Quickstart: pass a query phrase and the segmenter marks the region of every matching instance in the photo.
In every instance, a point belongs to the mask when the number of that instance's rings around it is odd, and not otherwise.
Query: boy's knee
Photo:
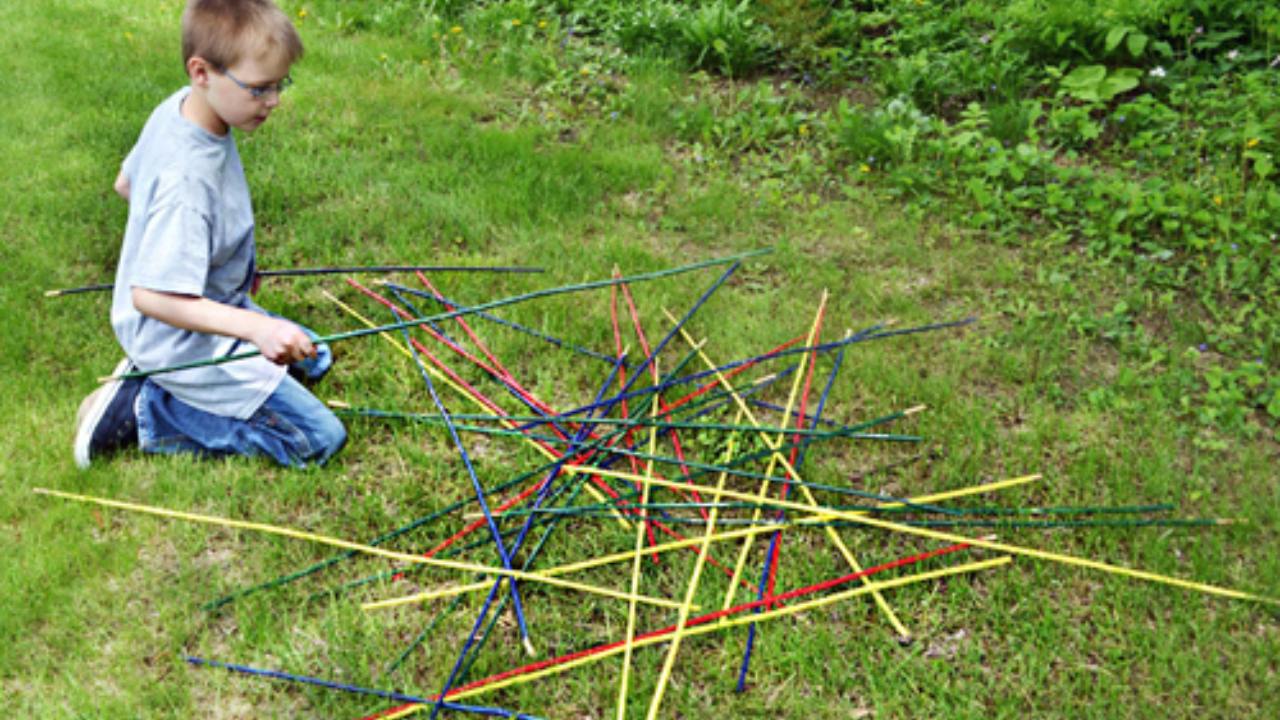
[[[314,431],[313,446],[317,456],[317,463],[324,463],[345,445],[347,438],[347,432],[345,427],[335,415],[329,412],[316,424]]]

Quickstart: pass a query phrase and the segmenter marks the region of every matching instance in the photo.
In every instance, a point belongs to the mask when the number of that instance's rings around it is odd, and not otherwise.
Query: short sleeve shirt
[[[255,272],[254,219],[243,168],[231,132],[218,137],[182,117],[180,109],[191,88],[183,88],[155,109],[121,168],[130,183],[129,215],[114,287],[111,323],[125,354],[143,371],[227,355],[251,348],[235,338],[185,330],[141,314],[132,304],[132,288],[205,297],[220,303],[260,311],[248,296]],[[152,376],[152,380],[189,405],[214,414],[245,419],[254,413],[276,388],[287,370],[259,356],[247,359]]]

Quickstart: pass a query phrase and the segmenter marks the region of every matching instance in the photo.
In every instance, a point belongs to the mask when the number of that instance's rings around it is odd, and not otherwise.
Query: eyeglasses
[[[231,74],[229,70],[224,69],[221,72],[238,86],[248,92],[255,99],[260,99],[269,94],[274,93],[279,96],[293,83],[292,78],[288,75],[280,79],[277,83],[251,86],[241,81]]]

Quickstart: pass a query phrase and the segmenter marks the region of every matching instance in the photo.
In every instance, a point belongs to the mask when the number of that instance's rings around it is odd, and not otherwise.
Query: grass
[[[1003,539],[1264,593],[1279,592],[1277,447],[1265,438],[1241,439],[1216,452],[1197,449],[1169,382],[1101,337],[1062,321],[1063,307],[1091,318],[1134,291],[1119,268],[1089,265],[1064,281],[1045,272],[1047,250],[998,244],[945,214],[919,218],[872,193],[771,203],[726,166],[694,168],[682,161],[666,109],[682,93],[683,76],[654,63],[628,75],[632,112],[567,115],[537,93],[507,45],[463,32],[470,49],[444,55],[411,34],[398,39],[308,20],[300,22],[309,49],[283,108],[261,132],[238,139],[254,192],[263,267],[395,261],[542,265],[545,275],[447,277],[447,292],[462,298],[490,298],[607,276],[614,264],[634,273],[768,245],[776,253],[748,264],[694,321],[716,359],[739,358],[806,332],[821,290],[830,290],[829,334],[894,318],[900,326],[976,314],[974,328],[861,345],[849,353],[828,414],[853,421],[924,402],[931,410],[901,428],[927,436],[929,459],[864,481],[868,488],[911,495],[1039,470],[1046,481],[998,499],[1006,504],[1176,503],[1181,515],[1243,517],[1249,524],[1208,530],[1008,531]],[[421,694],[439,687],[479,604],[470,598],[399,672],[383,671],[426,621],[416,608],[366,615],[353,602],[387,595],[370,587],[333,602],[306,602],[310,593],[384,568],[370,560],[207,614],[200,603],[330,555],[322,548],[250,534],[101,511],[34,496],[37,485],[293,526],[344,538],[369,538],[466,495],[466,483],[445,434],[426,428],[351,421],[351,444],[329,468],[291,473],[254,461],[205,462],[131,454],[78,473],[67,447],[76,404],[118,357],[103,296],[42,300],[42,290],[110,278],[126,213],[109,184],[148,111],[183,81],[177,54],[177,3],[53,1],[2,5],[5,113],[0,115],[1,223],[9,239],[0,271],[5,430],[0,436],[0,689],[15,712],[37,717],[360,716],[385,706],[367,699],[187,668],[184,653]],[[750,717],[1111,717],[1274,716],[1280,626],[1266,609],[1022,560],[997,573],[897,591],[888,599],[920,640],[900,649],[871,604],[849,603],[770,626],[760,634],[748,694],[732,691],[743,634],[687,641],[665,706],[668,715]],[[372,338],[336,347],[340,365],[320,396],[378,407],[429,408],[421,382],[387,344]],[[604,717],[614,705],[617,660],[503,692],[481,700],[553,717]],[[626,608],[529,589],[530,622],[543,657],[620,635]],[[560,405],[591,395],[603,370],[494,331],[494,352],[515,362],[514,372]],[[598,349],[610,347],[607,296],[599,293],[515,307],[508,316]],[[258,301],[325,332],[354,325],[318,293],[323,288],[355,298],[336,281],[270,282]],[[912,451],[850,444],[813,455],[813,475],[834,484]],[[634,288],[650,334],[662,326],[659,307],[686,308],[714,277],[706,273]],[[548,563],[631,544],[623,531],[583,520],[548,548]],[[822,542],[793,539],[781,579],[787,587],[830,577],[843,568]],[[503,441],[477,442],[477,472],[496,483],[538,462],[533,453]],[[869,563],[919,550],[916,543],[846,532]],[[521,662],[507,619],[474,677]],[[632,712],[652,689],[661,653],[638,652]],[[687,565],[673,561],[654,574],[654,586],[677,596]],[[419,550],[446,532],[439,526],[399,546]],[[587,573],[591,582],[624,586],[618,570]],[[718,603],[710,584],[700,601]]]

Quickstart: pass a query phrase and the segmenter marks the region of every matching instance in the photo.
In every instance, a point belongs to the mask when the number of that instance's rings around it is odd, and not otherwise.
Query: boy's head
[[[195,91],[222,124],[252,130],[265,121],[279,101],[279,93],[287,84],[288,68],[303,55],[303,45],[296,30],[286,15],[270,0],[189,0],[182,19],[182,40],[184,64]]]

